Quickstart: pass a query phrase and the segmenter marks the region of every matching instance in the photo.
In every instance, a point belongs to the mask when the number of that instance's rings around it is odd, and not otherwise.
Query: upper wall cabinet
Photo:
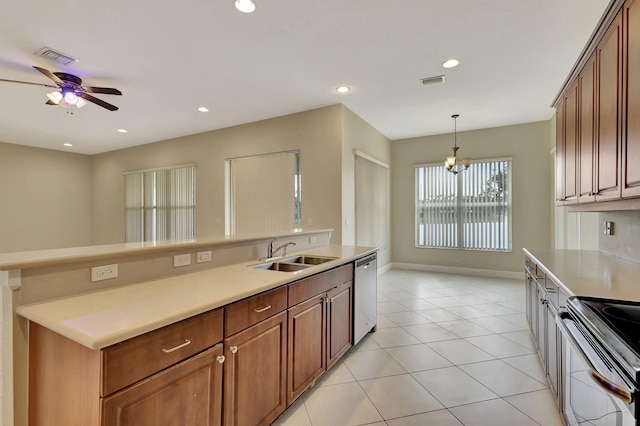
[[[624,7],[624,24],[625,34],[624,55],[623,59],[626,70],[625,79],[625,112],[626,132],[622,146],[622,197],[640,197],[640,0],[631,0]]]
[[[556,203],[563,205],[578,204],[592,210],[624,209],[637,207],[637,200],[633,203],[624,200],[640,197],[640,108],[640,0],[616,1],[601,21],[595,34],[580,60],[580,65],[572,74],[572,78],[557,98],[556,105],[557,129],[556,162]],[[608,202],[621,199],[618,203],[598,206],[597,202]]]
[[[596,54],[593,53],[583,70],[578,77],[578,111],[580,111],[579,117],[578,136],[578,164],[577,171],[578,195],[577,199],[578,203],[591,202],[595,201],[594,181],[595,120],[596,90]]]
[[[622,42],[622,20],[619,14],[597,47],[597,88],[598,92],[596,114],[597,123],[595,183],[596,201],[601,201],[620,198],[620,156],[619,158],[622,125],[621,120],[621,98],[622,68],[621,64]]]

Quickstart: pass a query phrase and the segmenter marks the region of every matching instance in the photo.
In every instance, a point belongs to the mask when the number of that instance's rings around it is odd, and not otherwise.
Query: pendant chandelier
[[[459,114],[453,114],[452,117],[454,120],[454,147],[452,147],[453,152],[453,156],[448,156],[444,161],[446,169],[447,170],[455,175],[463,171],[468,169],[470,165],[470,158],[466,158],[462,159],[462,164],[458,164],[457,153],[459,147],[457,147],[457,119],[459,116]]]

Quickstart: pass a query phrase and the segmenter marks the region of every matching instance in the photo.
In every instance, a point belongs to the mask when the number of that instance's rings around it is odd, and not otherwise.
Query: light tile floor
[[[558,426],[562,424],[539,361],[525,316],[525,297],[524,280],[510,280],[402,270],[390,270],[378,278],[378,331],[370,334],[347,354],[338,364],[289,408],[274,424],[290,426],[319,426],[380,425],[399,426],[422,425],[445,426],[474,426],[527,425]]]

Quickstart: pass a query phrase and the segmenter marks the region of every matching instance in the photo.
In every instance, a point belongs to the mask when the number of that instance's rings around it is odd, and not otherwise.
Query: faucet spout
[[[283,249],[283,256],[286,255],[286,248],[290,245],[296,246],[296,243],[292,241],[289,242],[285,243],[274,249],[272,249],[271,257],[281,249]]]

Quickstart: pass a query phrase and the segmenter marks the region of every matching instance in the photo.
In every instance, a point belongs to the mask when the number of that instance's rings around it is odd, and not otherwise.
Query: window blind
[[[195,238],[196,209],[195,190],[195,166],[188,166],[163,169],[158,169],[125,173],[125,236],[127,242],[154,241],[184,239]]]
[[[387,226],[388,196],[387,192],[388,170],[388,165],[361,152],[355,150],[355,193],[356,227],[356,246],[374,246],[383,249],[387,247]]]
[[[416,166],[416,246],[436,248],[459,248],[471,250],[511,251],[511,159],[498,159],[473,162],[467,170],[455,176],[447,171],[443,165],[428,165]]]
[[[231,235],[243,235],[262,232],[287,231],[300,227],[301,183],[299,169],[299,159],[300,153],[296,150],[262,155],[229,159],[228,163],[229,183],[229,196],[228,203],[230,224],[229,229]]]

